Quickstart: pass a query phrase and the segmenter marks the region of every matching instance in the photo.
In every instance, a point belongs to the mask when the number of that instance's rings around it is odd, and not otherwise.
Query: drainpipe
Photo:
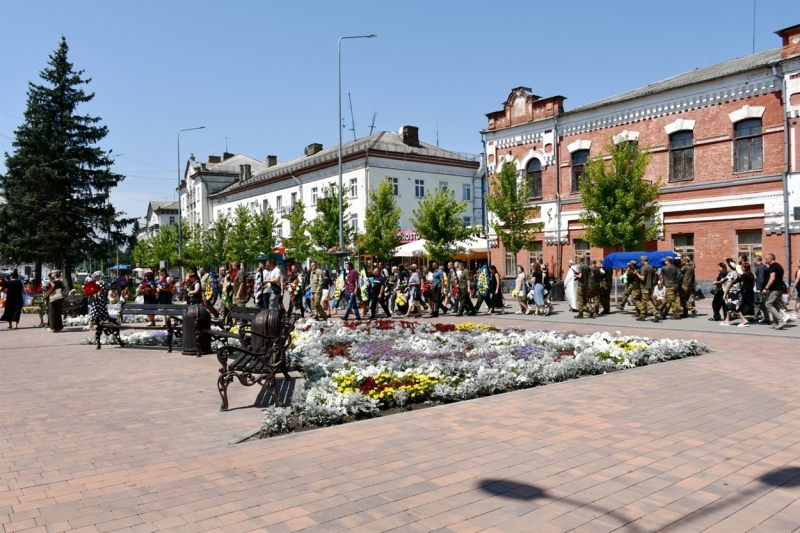
[[[486,196],[488,191],[487,182],[489,170],[488,167],[488,161],[485,135],[485,131],[481,131],[481,140],[483,147],[483,157],[484,175],[481,179],[482,195],[482,208],[484,221],[485,233],[487,244],[487,268],[491,266],[491,254],[489,238],[489,228],[488,213],[486,203]]]
[[[300,200],[302,203],[303,198],[302,185],[299,179],[297,178],[292,174],[290,174],[290,177],[296,181],[298,185],[300,196]]]
[[[781,79],[783,114],[782,120],[784,128],[784,169],[782,175],[782,185],[784,220],[784,244],[786,265],[785,270],[786,281],[787,285],[791,282],[791,274],[790,237],[789,206],[788,180],[789,166],[789,119],[787,91],[785,75],[781,72]],[[773,75],[777,77],[776,63],[772,65]]]
[[[556,204],[557,258],[556,257],[557,265],[556,272],[559,280],[562,276],[561,271],[561,242],[560,238],[561,220],[560,176],[559,149],[558,141],[557,115],[554,115],[553,119],[554,151],[555,178],[556,186]]]

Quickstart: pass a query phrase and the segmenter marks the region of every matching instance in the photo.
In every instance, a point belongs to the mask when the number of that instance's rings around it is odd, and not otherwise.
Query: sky
[[[131,216],[145,217],[148,200],[174,200],[179,174],[177,130],[202,126],[206,129],[181,133],[181,169],[192,152],[201,162],[226,150],[262,160],[276,154],[280,163],[300,156],[307,145],[318,141],[328,148],[337,144],[337,40],[343,36],[377,34],[377,38],[342,42],[343,139],[353,140],[349,94],[358,138],[367,135],[373,118],[375,131],[396,131],[405,124],[419,127],[421,140],[455,152],[481,153],[480,130],[486,127],[486,114],[501,109],[512,87],[527,86],[540,96],[564,95],[567,109],[639,87],[697,68],[781,46],[774,31],[800,23],[800,0],[755,0],[741,0],[619,0],[484,2],[468,0],[372,1],[227,1],[0,0],[0,152],[10,152],[15,130],[22,122],[29,82],[39,83],[39,74],[65,35],[73,68],[84,70],[96,98],[78,110],[102,118],[110,133],[100,144],[115,154],[115,171],[127,177],[111,194],[115,207]]]

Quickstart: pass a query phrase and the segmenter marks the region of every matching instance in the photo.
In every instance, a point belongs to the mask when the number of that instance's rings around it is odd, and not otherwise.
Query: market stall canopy
[[[398,248],[395,254],[395,257],[415,257],[423,255],[425,253],[424,249],[425,239],[420,239],[402,245]]]
[[[120,269],[122,270],[126,270],[130,269],[131,264],[122,264],[118,265],[114,265],[109,267],[110,270],[116,270]]]
[[[640,256],[648,256],[648,261],[650,265],[656,268],[663,266],[665,257],[669,256],[674,259],[680,256],[674,252],[668,251],[641,251],[637,252],[615,252],[610,254],[604,258],[602,263],[604,268],[625,269],[630,261],[635,261],[640,268],[641,266]]]
[[[459,242],[459,245],[464,247],[466,251],[471,254],[474,253],[487,253],[488,247],[488,243],[487,239],[476,237],[466,241]]]

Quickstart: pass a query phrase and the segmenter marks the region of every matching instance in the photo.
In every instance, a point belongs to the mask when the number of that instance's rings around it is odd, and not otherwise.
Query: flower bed
[[[643,337],[604,333],[588,335],[541,330],[506,329],[502,331],[492,325],[465,323],[456,325],[384,320],[367,322],[299,322],[295,331],[289,355],[293,366],[302,371],[306,379],[303,390],[296,390],[290,408],[271,407],[266,409],[261,435],[268,436],[307,426],[325,426],[377,415],[383,410],[426,404],[463,400],[616,370],[698,355],[708,351],[708,346],[693,340],[655,340]]]

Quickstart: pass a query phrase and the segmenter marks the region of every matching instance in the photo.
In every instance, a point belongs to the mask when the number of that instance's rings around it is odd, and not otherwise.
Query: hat
[[[667,256],[663,259],[666,261],[671,261],[674,259],[670,256]]]
[[[90,276],[94,278],[100,276],[102,277],[103,275],[102,271],[96,271]]]
[[[730,269],[732,270],[736,270],[737,266],[736,262],[732,260],[728,260],[727,263]]]
[[[630,261],[629,261],[628,265],[631,266],[636,266],[636,261],[632,260]]]
[[[641,257],[640,255],[640,261],[648,261],[648,257],[646,255],[642,255]]]

